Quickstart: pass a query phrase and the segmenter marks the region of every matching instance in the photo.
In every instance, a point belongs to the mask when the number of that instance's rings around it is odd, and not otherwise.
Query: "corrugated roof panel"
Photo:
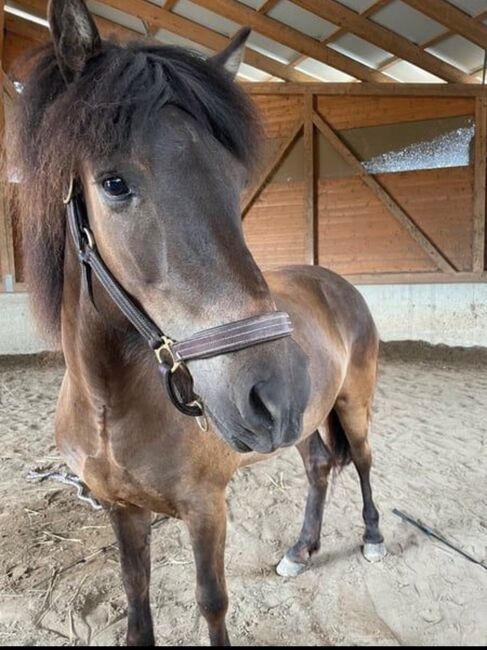
[[[112,21],[140,33],[145,34],[146,32],[145,28],[141,20],[132,15],[105,5],[99,2],[93,0],[89,0],[87,4],[89,8],[94,14]]]
[[[265,4],[266,0],[240,0],[238,1],[257,10],[259,9]]]
[[[295,69],[308,74],[320,81],[333,82],[352,82],[357,80],[353,77],[321,62],[311,58],[306,58],[297,65]]]
[[[240,27],[237,23],[195,4],[189,0],[180,0],[173,9],[173,12],[226,36],[232,36],[237,32]]]
[[[248,47],[274,59],[283,63],[290,63],[299,57],[299,53],[292,49],[275,41],[253,31],[250,36],[247,42]]]
[[[431,19],[425,15],[398,0],[394,0],[390,5],[387,5],[372,15],[369,19],[385,27],[418,44],[429,40],[444,32],[445,28],[437,22]]]
[[[402,60],[392,64],[382,71],[383,73],[400,82],[413,83],[445,83],[443,80],[428,72],[408,62]]]
[[[459,8],[466,13],[472,16],[476,16],[481,13],[487,10],[487,0],[449,0],[447,1]]]
[[[241,63],[237,76],[243,80],[247,81],[264,82],[269,81],[273,76],[245,63]]]
[[[210,55],[214,53],[213,51],[194,42],[186,38],[173,33],[164,29],[159,29],[155,36],[155,38],[165,45],[174,45],[190,49],[201,53],[205,55]]]
[[[267,13],[268,16],[294,28],[313,38],[320,40],[326,37],[336,31],[338,27],[313,13],[299,7],[288,0],[282,0]]]
[[[329,47],[370,67],[376,68],[393,56],[392,54],[352,34],[345,34],[345,35],[327,45]]]
[[[427,51],[435,55],[439,58],[455,66],[468,73],[476,70],[482,66],[484,61],[484,51],[477,45],[459,35],[453,35],[426,49]]]
[[[375,0],[337,0],[340,4],[344,5],[353,10],[359,13],[361,13],[367,9],[374,4]]]

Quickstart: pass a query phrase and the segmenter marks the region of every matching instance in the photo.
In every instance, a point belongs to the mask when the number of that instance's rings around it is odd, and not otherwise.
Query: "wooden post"
[[[473,255],[473,261],[472,268],[474,272],[481,272],[485,270],[486,236],[486,205],[487,143],[487,98],[479,96],[476,100],[475,123],[474,173],[474,216],[472,249]]]
[[[14,292],[15,288],[15,275],[14,258],[12,226],[4,191],[7,179],[0,179],[0,281],[0,291]],[[5,117],[3,72],[0,76],[0,160],[6,159],[4,148],[5,146]],[[0,0],[0,70],[3,71],[4,23],[5,15],[4,8],[5,2]]]
[[[318,250],[316,193],[315,144],[313,115],[314,111],[314,95],[310,94],[304,94],[304,172],[305,184],[304,197],[306,229],[306,263],[311,264],[319,264]]]

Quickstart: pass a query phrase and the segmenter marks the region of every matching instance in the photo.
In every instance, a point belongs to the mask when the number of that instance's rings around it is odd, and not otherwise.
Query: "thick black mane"
[[[10,146],[21,182],[17,199],[21,216],[26,280],[33,299],[36,314],[47,335],[57,335],[59,329],[63,279],[65,220],[62,197],[68,187],[70,176],[84,159],[129,149],[134,132],[138,129],[151,129],[156,127],[159,109],[168,104],[177,105],[190,114],[248,168],[252,165],[260,130],[254,107],[248,97],[220,66],[182,48],[143,43],[119,44],[104,41],[101,52],[88,62],[80,79],[67,87],[59,69],[52,45],[42,48],[37,55],[33,69],[24,83],[13,125],[13,141]]]

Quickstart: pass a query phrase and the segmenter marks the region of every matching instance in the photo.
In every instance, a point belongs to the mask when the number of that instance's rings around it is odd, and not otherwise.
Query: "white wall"
[[[357,287],[366,299],[379,330],[382,340],[388,341],[397,340],[421,340],[434,344],[441,343],[452,346],[487,346],[487,283],[454,283],[448,284],[363,285]]]
[[[29,354],[44,351],[49,348],[40,338],[36,332],[32,316],[29,309],[28,295],[21,293],[0,293],[0,355],[13,354]]]
[[[357,287],[366,299],[379,330],[382,339],[386,341],[401,340],[422,340],[434,344],[441,343],[452,346],[487,346],[487,283],[455,284],[365,285]],[[0,294],[0,354],[21,354],[45,351],[47,347],[36,333],[28,306],[28,297],[24,294]]]

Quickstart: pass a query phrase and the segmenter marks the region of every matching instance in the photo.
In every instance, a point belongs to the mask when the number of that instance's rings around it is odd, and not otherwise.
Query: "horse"
[[[155,645],[150,604],[150,535],[153,512],[181,519],[188,528],[196,567],[196,601],[207,623],[211,645],[230,645],[225,619],[228,603],[224,567],[227,485],[238,468],[263,459],[287,446],[296,446],[304,462],[309,488],[301,534],[276,568],[281,576],[296,576],[308,567],[312,556],[318,551],[329,472],[353,462],[359,475],[363,498],[364,554],[369,561],[381,560],[385,552],[370,483],[371,455],[368,434],[377,371],[378,333],[361,294],[342,277],[317,266],[297,266],[261,273],[244,241],[239,200],[255,169],[262,132],[255,107],[235,79],[250,29],[242,29],[223,51],[208,59],[184,49],[144,40],[126,44],[102,40],[83,0],[51,0],[47,9],[52,40],[34,55],[17,104],[10,154],[21,180],[19,196],[25,272],[37,320],[43,332],[61,344],[66,364],[55,416],[56,443],[64,460],[104,506],[118,542],[122,576],[128,604],[127,645]],[[293,326],[274,338],[263,338],[226,352],[220,345],[229,329],[278,313],[287,314]],[[217,329],[220,343],[216,354],[195,358],[185,363],[175,357],[174,341],[198,341]],[[147,347],[136,317],[170,334],[156,351]],[[171,379],[161,385],[160,366]],[[96,274],[95,256],[106,272]]]

